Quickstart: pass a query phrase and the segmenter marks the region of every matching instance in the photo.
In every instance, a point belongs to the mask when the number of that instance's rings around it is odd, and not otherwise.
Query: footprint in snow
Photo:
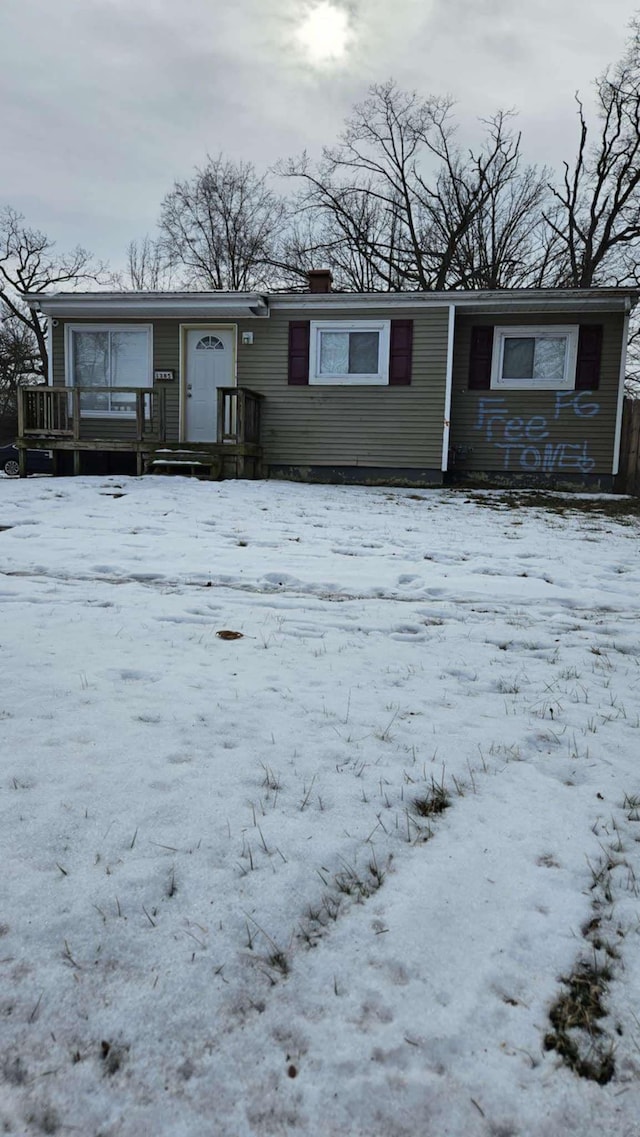
[[[332,547],[331,552],[337,555],[350,556],[355,557],[368,555],[367,551],[358,545],[357,547]]]
[[[301,627],[291,626],[289,627],[282,627],[279,631],[283,634],[303,639],[313,638],[320,639],[325,637],[325,630],[315,627]]]
[[[395,627],[390,634],[391,639],[405,641],[411,640],[416,641],[423,641],[426,637],[424,627],[419,625],[405,624]]]
[[[416,574],[403,574],[398,577],[398,586],[406,588],[412,587],[419,587],[422,583],[422,578]]]
[[[160,680],[160,674],[134,669],[128,669],[126,668],[119,671],[110,671],[111,678],[119,679],[128,682],[150,682],[154,683]]]

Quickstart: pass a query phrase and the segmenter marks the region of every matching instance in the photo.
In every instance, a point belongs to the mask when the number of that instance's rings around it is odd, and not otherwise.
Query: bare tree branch
[[[315,169],[306,157],[277,166],[280,175],[300,180],[303,187],[296,204],[298,213],[313,218],[313,244],[326,250],[332,270],[347,287],[396,290],[522,286],[536,280],[550,259],[548,235],[541,216],[548,174],[521,165],[519,136],[510,131],[510,114],[502,112],[485,122],[485,138],[478,150],[465,152],[457,145],[449,98],[421,98],[414,92],[402,91],[391,81],[371,87],[368,98],[355,108],[336,147],[325,149]]]
[[[172,288],[174,267],[161,242],[147,235],[141,241],[131,240],[127,249],[127,265],[125,273],[118,276],[119,286],[126,290],[149,291],[166,291]]]
[[[28,308],[22,299],[23,293],[36,293],[67,286],[74,288],[84,282],[101,283],[106,277],[105,265],[95,263],[90,253],[79,246],[67,253],[57,253],[53,242],[43,233],[27,226],[24,217],[10,206],[0,210],[0,299],[12,317],[23,325],[35,342],[34,356],[38,359],[37,371],[46,378],[48,371],[48,356],[44,321],[39,315]]]
[[[208,157],[204,167],[197,169],[192,179],[176,183],[163,201],[160,222],[160,248],[167,262],[181,272],[184,287],[242,291],[266,285],[270,279],[285,215],[285,204],[270,190],[264,177],[259,177],[251,163],[235,164],[219,156],[214,159]]]
[[[582,103],[577,96],[579,138],[576,156],[572,166],[565,162],[563,184],[550,187],[556,204],[555,217],[544,214],[562,249],[564,261],[559,282],[577,288],[635,282],[635,265],[640,247],[640,25],[637,19],[632,22],[630,41],[622,60],[598,79],[596,85],[599,125],[592,128],[588,124]]]

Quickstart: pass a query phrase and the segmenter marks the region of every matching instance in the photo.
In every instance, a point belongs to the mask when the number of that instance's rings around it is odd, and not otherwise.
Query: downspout
[[[50,316],[47,317],[47,386],[54,386],[53,371],[53,318]]]
[[[455,305],[449,304],[448,335],[446,370],[442,453],[441,469],[444,474],[448,469],[448,464],[450,429],[450,422],[452,393],[453,371],[454,335],[455,327]]]
[[[615,478],[619,471],[623,407],[625,384],[627,351],[631,303],[628,297],[625,302],[625,314],[624,318],[619,382],[614,439],[612,474]]]

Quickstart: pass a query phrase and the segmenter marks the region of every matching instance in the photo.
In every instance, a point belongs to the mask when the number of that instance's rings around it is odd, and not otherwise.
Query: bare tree
[[[456,287],[496,290],[508,288],[540,287],[544,285],[559,256],[559,243],[544,218],[543,210],[549,199],[548,171],[531,166],[521,168],[519,151],[506,177],[503,170],[498,171],[486,199],[457,243],[451,268]]]
[[[424,99],[415,92],[404,92],[392,81],[371,87],[368,98],[354,109],[337,146],[325,149],[320,163],[314,170],[306,156],[278,168],[283,175],[301,179],[304,187],[296,208],[315,217],[315,242],[327,250],[327,259],[350,286],[392,290],[472,287],[513,286],[532,274],[521,242],[525,234],[537,269],[543,256],[540,209],[546,190],[546,178],[531,167],[521,167],[520,137],[511,131],[509,114],[499,113],[485,123],[485,138],[477,150],[463,151],[457,143],[451,100],[433,96]]]
[[[166,257],[182,274],[185,287],[230,290],[244,290],[267,285],[273,274],[273,264],[278,259],[275,253],[285,215],[285,206],[250,163],[235,164],[221,157],[208,157],[205,166],[197,170],[191,180],[176,182],[163,201],[159,225],[161,244]]]
[[[588,123],[582,102],[577,96],[579,139],[576,157],[572,164],[565,163],[562,184],[551,187],[556,206],[555,215],[546,214],[547,221],[563,251],[555,283],[578,288],[640,282],[638,259],[640,248],[640,21],[632,21],[630,42],[621,61],[603,75],[596,83],[599,123],[593,130]]]
[[[127,290],[152,291],[161,291],[170,290],[172,286],[173,266],[162,242],[147,235],[141,241],[131,240],[127,249],[127,267],[125,273],[119,277],[120,284]]]
[[[362,193],[362,187],[334,184],[313,171],[307,156],[303,155],[299,160],[278,167],[279,172],[294,178],[304,178],[307,187],[292,206],[292,214],[280,248],[280,259],[275,263],[283,281],[294,287],[305,286],[307,271],[321,264],[331,267],[336,288],[346,291],[387,291],[394,288],[393,233],[395,224],[392,214],[377,197],[375,193]]]
[[[11,314],[5,306],[0,304],[0,437],[15,433],[17,410],[17,386],[37,381],[37,370],[39,363],[34,336],[24,323]]]
[[[321,263],[331,268],[338,288],[355,291],[486,289],[640,284],[640,16],[631,24],[631,37],[623,59],[597,81],[599,124],[591,126],[578,99],[579,140],[575,161],[564,164],[564,176],[555,183],[547,169],[525,164],[510,112],[500,112],[484,122],[482,139],[473,149],[460,146],[450,98],[402,90],[392,81],[371,86],[367,98],[354,108],[336,145],[325,148],[317,164],[306,156],[276,165],[275,172],[301,186],[292,203],[276,195],[252,165],[211,158],[189,180],[176,183],[163,202],[159,242],[146,241],[129,249],[129,275],[135,287],[156,287],[166,264],[177,267],[187,288],[304,287],[307,270]]]
[[[520,135],[510,131],[509,115],[501,112],[484,123],[486,130],[485,137],[479,149],[463,152],[456,146],[453,132],[446,119],[438,123],[432,152],[441,162],[433,181],[420,177],[420,195],[424,224],[420,237],[425,261],[430,267],[434,288],[487,288],[493,286],[509,287],[514,285],[514,269],[518,261],[516,249],[518,235],[532,223],[530,210],[535,207],[541,179],[530,169],[526,175],[520,168]],[[527,175],[532,181],[531,189],[524,188]]]
[[[390,82],[372,87],[365,102],[356,106],[336,147],[324,149],[321,162],[314,169],[306,156],[279,166],[277,171],[286,176],[301,180],[304,186],[296,207],[314,218],[318,243],[325,246],[331,267],[353,287],[363,281],[377,290],[430,286],[425,273],[418,231],[419,202],[415,194],[418,156],[428,145],[435,123],[446,117],[449,104],[445,101],[421,99],[416,93],[404,93]]]
[[[0,300],[16,322],[25,328],[34,342],[34,357],[37,362],[36,371],[45,378],[48,373],[48,357],[45,324],[41,318],[24,303],[21,294],[41,292],[64,285],[74,287],[83,282],[98,282],[105,277],[105,266],[94,263],[90,253],[78,246],[69,253],[58,254],[55,250],[55,243],[41,232],[26,225],[23,215],[7,206],[0,213]]]

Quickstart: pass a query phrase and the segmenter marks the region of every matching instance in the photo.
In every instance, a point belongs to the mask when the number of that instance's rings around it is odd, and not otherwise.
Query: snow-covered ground
[[[640,1135],[640,684],[638,520],[601,514],[516,507],[502,495],[173,479],[0,480],[0,870],[0,1131],[10,1134],[77,1133],[87,1137],[262,1137],[285,1134],[366,1137]],[[613,1046],[615,1076],[604,1086],[578,1076],[544,1045],[550,1013],[581,959],[611,968],[596,1050]],[[426,818],[435,790],[449,808]]]

